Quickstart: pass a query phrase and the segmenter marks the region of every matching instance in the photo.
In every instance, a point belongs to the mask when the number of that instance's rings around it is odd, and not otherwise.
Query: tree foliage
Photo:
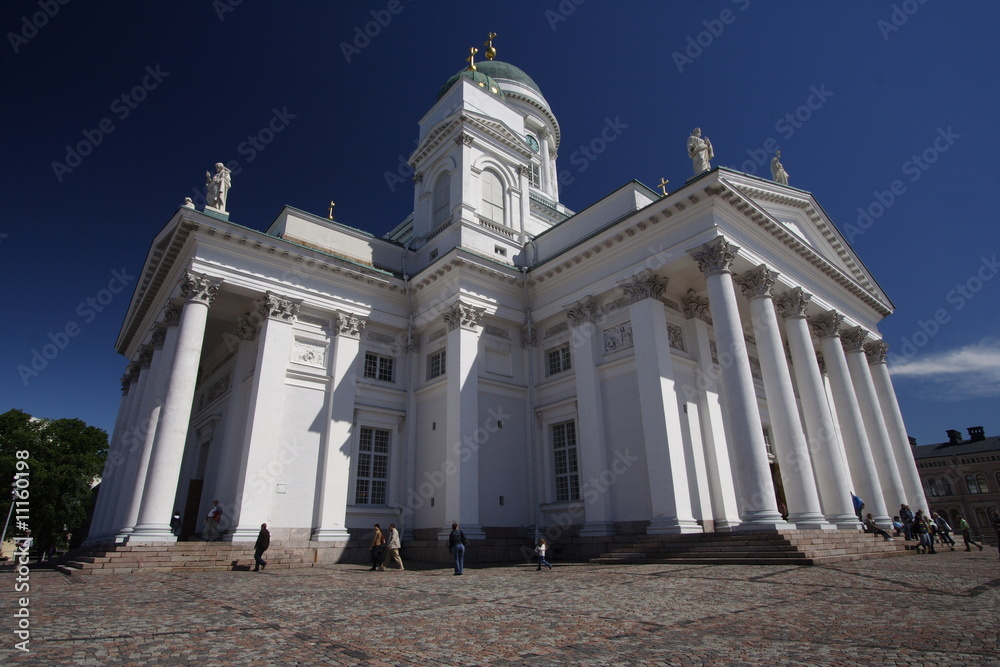
[[[0,415],[0,473],[9,485],[14,479],[19,458],[27,462],[29,511],[26,522],[39,548],[44,550],[50,547],[67,548],[67,533],[72,534],[72,547],[82,541],[88,513],[93,498],[92,487],[101,475],[108,449],[108,433],[77,419],[34,419],[23,411],[14,409]],[[12,498],[10,493],[0,490],[0,510],[6,518]],[[15,510],[7,535],[23,535],[16,522],[18,514]]]

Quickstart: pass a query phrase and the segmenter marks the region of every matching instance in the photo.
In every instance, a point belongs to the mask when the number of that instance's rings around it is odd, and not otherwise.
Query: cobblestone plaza
[[[362,565],[251,572],[113,575],[69,577],[50,571],[32,571],[30,585],[31,636],[28,654],[14,649],[12,611],[17,603],[12,583],[4,596],[6,645],[0,662],[22,665],[554,665],[558,664],[773,665],[999,665],[1000,567],[995,549],[981,552],[940,552],[936,555],[898,557],[813,567],[674,565],[605,566],[557,563],[554,570],[536,571],[533,564],[472,568],[459,578],[446,569],[370,572]]]

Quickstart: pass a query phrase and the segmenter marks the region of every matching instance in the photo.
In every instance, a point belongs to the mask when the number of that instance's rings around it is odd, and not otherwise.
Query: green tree
[[[93,497],[92,486],[101,474],[108,449],[108,433],[77,419],[34,419],[23,411],[14,409],[0,415],[0,480],[14,481],[18,460],[27,461],[29,510],[26,522],[39,548],[43,550],[50,547],[63,548],[76,545],[86,536],[82,534]],[[6,518],[12,495],[3,489],[0,493],[0,510]],[[7,535],[23,535],[25,531],[16,529],[16,511]],[[72,545],[66,543],[66,533],[73,534]]]

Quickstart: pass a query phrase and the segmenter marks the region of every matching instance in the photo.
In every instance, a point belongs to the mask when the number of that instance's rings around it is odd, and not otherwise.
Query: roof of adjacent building
[[[976,441],[966,439],[955,443],[947,442],[929,445],[919,445],[912,448],[914,459],[923,459],[969,455],[996,451],[1000,451],[1000,436],[992,436]]]

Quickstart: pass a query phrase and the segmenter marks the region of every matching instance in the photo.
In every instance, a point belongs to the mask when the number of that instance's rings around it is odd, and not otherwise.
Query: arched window
[[[941,493],[942,496],[949,496],[954,495],[952,488],[948,479],[944,477],[940,479]]]
[[[502,183],[500,179],[494,172],[487,170],[482,172],[481,178],[482,186],[482,203],[480,215],[487,220],[499,224],[504,224],[504,195]]]
[[[974,532],[979,532],[975,529],[986,529],[990,524],[985,509],[981,507],[975,509],[975,523]]]
[[[450,174],[447,172],[440,175],[435,182],[433,193],[433,201],[432,228],[436,228],[447,220],[450,214]]]
[[[928,496],[936,497],[940,495],[938,489],[937,482],[935,478],[930,478],[927,480],[928,492]]]
[[[967,488],[968,494],[974,494],[978,493],[978,485],[972,475],[965,476],[965,481]]]
[[[976,480],[978,487],[978,493],[983,494],[989,493],[989,489],[987,479],[985,473],[978,473],[976,476]]]
[[[997,488],[1000,489],[1000,472],[997,472],[995,478],[996,476],[995,482],[996,480]]]

